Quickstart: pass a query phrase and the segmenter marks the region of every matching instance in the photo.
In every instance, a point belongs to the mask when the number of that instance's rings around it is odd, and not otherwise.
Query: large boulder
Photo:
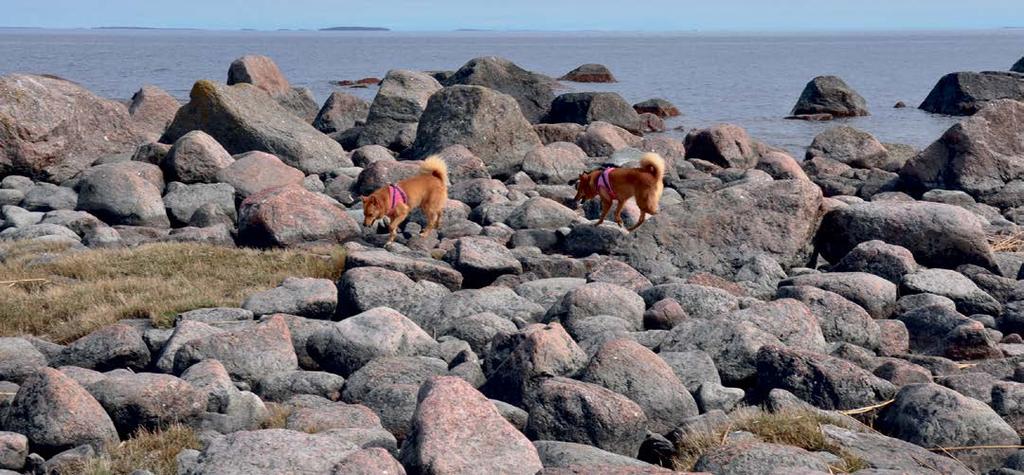
[[[70,377],[57,370],[49,368],[40,368],[36,374],[28,378],[21,386],[0,419],[0,426],[9,431],[20,433],[28,437],[33,451],[46,455],[51,455],[86,444],[92,445],[98,449],[119,441],[117,432],[110,418],[99,403],[81,386]]]
[[[234,60],[231,64],[228,71],[227,84],[232,85],[242,83],[249,83],[265,91],[273,97],[279,104],[307,122],[312,121],[317,112],[317,105],[308,90],[300,88],[293,88],[275,63],[269,57],[258,55],[247,55]]]
[[[246,83],[229,86],[220,85],[208,80],[202,80],[195,83],[190,94],[190,102],[181,108],[160,142],[171,143],[193,130],[202,130],[211,136],[233,155],[253,151],[262,151],[276,155],[286,163],[308,174],[325,173],[338,167],[351,165],[347,156],[339,144],[281,106],[263,90]]]
[[[133,129],[127,110],[123,105],[98,97],[73,82],[50,76],[13,74],[0,77],[0,175],[20,174],[54,182],[62,182],[76,175],[98,159],[109,155],[131,152],[141,141]]]
[[[810,81],[805,87],[791,113],[793,115],[822,114],[829,114],[835,117],[869,116],[866,101],[858,93],[851,88],[841,79],[835,76],[819,76]]]
[[[55,359],[54,366],[61,365],[69,365],[102,371],[124,368],[135,370],[141,370],[149,364],[151,357],[150,352],[143,338],[142,332],[130,325],[119,323],[103,327],[76,340],[62,349]]]
[[[500,276],[504,274],[518,274],[522,272],[522,264],[508,248],[490,238],[472,236],[457,239],[449,251],[445,254],[444,259],[464,276],[464,286],[477,288],[487,286]]]
[[[532,401],[528,404],[529,415],[525,434],[535,440],[552,440],[592,445],[607,451],[635,458],[644,439],[647,419],[642,408],[624,396],[597,385],[560,377],[542,380]]]
[[[573,123],[585,125],[600,121],[612,124],[638,135],[642,132],[640,117],[630,104],[617,93],[609,92],[582,92],[561,94],[551,103],[551,109],[544,120],[548,123]]]
[[[198,456],[188,473],[195,475],[248,475],[260,473],[331,474],[333,467],[361,449],[352,438],[346,436],[344,431],[329,431],[316,434],[311,434],[285,429],[266,429],[268,430],[240,431],[212,439]]]
[[[435,350],[437,342],[412,321],[396,311],[385,307],[379,307],[348,318],[312,335],[307,342],[307,349],[314,360],[324,369],[346,377],[370,361],[376,358],[392,356],[413,356],[431,354]]]
[[[194,388],[191,384],[174,376],[154,373],[128,373],[109,376],[89,386],[88,390],[108,413],[121,434],[129,436],[139,428],[158,429],[177,423],[191,423],[207,406],[207,394]]]
[[[609,69],[604,65],[600,64],[588,63],[580,66],[562,76],[559,80],[584,83],[613,83],[617,81]]]
[[[779,288],[776,297],[780,299],[787,298],[798,300],[804,303],[816,318],[820,326],[824,338],[829,342],[845,342],[871,349],[876,349],[880,346],[881,330],[878,325],[862,307],[836,293],[811,286],[785,286]]]
[[[296,184],[301,185],[305,177],[301,171],[282,162],[278,157],[264,152],[255,151],[236,156],[235,161],[219,171],[217,175],[217,181],[229,184],[234,188],[239,198],[243,199],[251,195],[267,189]]]
[[[1020,437],[995,411],[984,403],[935,384],[912,384],[902,388],[891,405],[883,410],[875,425],[883,433],[926,448],[943,447],[965,447],[991,445],[1016,445],[1020,443]],[[976,472],[984,472],[1002,466],[1002,462],[1016,451],[1016,449],[982,449],[972,450],[958,450],[955,457]]]
[[[95,166],[85,172],[78,184],[78,198],[77,209],[89,212],[107,223],[139,226],[168,227],[170,223],[166,213],[161,195],[162,189],[142,175],[137,167],[152,167],[155,173],[160,174],[158,167],[138,162],[123,162]]]
[[[520,405],[535,392],[537,386],[545,377],[556,376],[573,377],[587,363],[586,355],[583,351],[558,323],[547,325],[529,325],[520,332],[499,334],[491,343],[492,351],[485,356],[485,370],[489,378],[482,389],[488,396],[513,404]]]
[[[517,65],[503,58],[491,56],[472,59],[449,77],[444,85],[472,85],[483,86],[511,96],[516,100],[524,116],[532,123],[537,123],[547,114],[555,97],[553,91],[556,86],[555,81],[544,75],[525,70]]]
[[[676,275],[703,271],[730,278],[753,257],[760,254],[770,256],[785,268],[805,265],[811,255],[811,242],[820,220],[822,201],[821,190],[812,183],[800,180],[781,180],[764,183],[753,183],[735,186],[711,194],[691,197],[679,204],[667,206],[642,226],[615,244],[611,254],[620,256],[630,265],[646,275]]]
[[[941,78],[919,107],[928,112],[952,115],[972,115],[986,107],[989,103],[1002,99],[1024,100],[1024,74],[1012,72],[988,71],[984,72],[959,72],[947,74]]]
[[[563,142],[555,142],[532,150],[525,155],[521,169],[535,181],[542,184],[555,184],[560,185],[568,183],[586,170],[586,153],[574,144]]]
[[[179,101],[164,90],[155,86],[145,85],[132,96],[128,111],[136,131],[154,140],[158,139],[164,132],[174,117],[181,105]]]
[[[543,468],[536,449],[525,436],[503,418],[494,405],[467,383],[456,377],[449,376],[430,379],[420,389],[416,411],[412,420],[412,429],[402,448],[401,460],[414,473],[439,475],[446,474],[487,472],[532,475]]]
[[[243,302],[241,308],[250,311],[257,317],[273,314],[280,313],[315,319],[329,319],[333,317],[338,305],[338,292],[333,282],[327,279],[286,277],[280,286],[275,288],[250,294]]]
[[[0,337],[0,381],[7,381],[19,384],[27,378],[35,373],[38,368],[47,366],[48,361],[45,355],[38,350],[27,339],[11,337]]]
[[[829,473],[829,465],[819,455],[794,446],[760,442],[753,439],[714,447],[701,455],[694,466],[695,470],[705,473],[736,475],[775,474],[794,474],[799,473],[808,474]]]
[[[329,96],[313,121],[313,126],[322,132],[329,134],[347,130],[366,121],[369,111],[369,104],[360,98],[349,94],[335,91]]]
[[[711,356],[721,378],[722,383],[731,386],[749,386],[757,374],[756,363],[759,350],[766,345],[784,346],[777,337],[760,329],[750,322],[730,320],[718,321],[699,319],[691,319],[682,322],[674,327],[666,337],[661,346],[662,352],[678,352],[700,350]]]
[[[447,147],[458,144],[463,145],[483,161],[491,175],[501,177],[510,176],[520,169],[525,155],[542,143],[512,97],[481,86],[470,86],[458,85],[444,88],[430,98],[420,119],[412,154],[420,158],[439,152]]]
[[[601,346],[581,373],[579,379],[583,381],[600,385],[626,396],[640,406],[648,416],[648,429],[657,433],[666,433],[688,418],[698,415],[697,404],[669,365],[651,350],[631,340],[625,339],[616,339],[608,342]]]
[[[220,216],[227,218],[228,223],[236,222],[235,191],[233,187],[225,183],[200,183],[189,185],[173,182],[167,186],[167,192],[162,199],[168,215],[174,224],[180,225],[189,224],[193,217],[201,208],[208,207],[203,213],[210,211]]]
[[[805,401],[825,410],[846,410],[872,405],[891,398],[896,392],[896,386],[845,360],[822,354],[778,346],[770,345],[761,348],[757,355],[757,384],[762,393],[766,394],[772,389],[785,389]]]
[[[696,158],[710,162],[725,168],[738,168],[747,169],[757,166],[759,154],[755,148],[755,144],[744,129],[738,126],[730,124],[721,124],[705,129],[691,131],[685,138],[686,158]]]
[[[1024,161],[1019,159],[1024,153],[1024,130],[1019,125],[1024,119],[1024,102],[1005,100],[993,101],[978,113],[949,128],[939,139],[906,163],[900,172],[901,179],[912,191],[921,192],[931,189],[962,190],[983,201],[1003,188],[1007,182],[1024,178]]]
[[[325,195],[308,191],[297,184],[284,187],[268,189],[248,197],[239,207],[239,228],[238,239],[240,243],[257,247],[283,247],[318,242],[339,244],[361,234],[359,224],[339,205],[334,202]]]
[[[423,73],[405,70],[392,70],[387,73],[369,109],[366,123],[359,136],[357,143],[360,147],[373,144],[381,145],[393,150],[401,151],[412,145],[417,133],[417,125],[430,97],[442,87],[433,77]]]
[[[345,269],[352,269],[358,267],[378,267],[392,270],[404,274],[415,281],[426,280],[441,284],[454,291],[461,287],[463,278],[461,274],[442,261],[401,255],[378,249],[350,249],[346,252],[345,261]]]
[[[387,307],[398,311],[409,318],[426,331],[432,334],[437,334],[446,330],[449,324],[438,319],[439,307],[442,300],[448,293],[447,289],[440,285],[429,281],[416,282],[400,272],[376,267],[360,267],[346,270],[337,284],[337,295],[340,315],[347,316],[356,314],[378,307]]]
[[[866,463],[869,468],[875,469],[880,473],[891,470],[895,473],[921,473],[931,475],[945,474],[954,475],[968,475],[972,472],[952,458],[926,450],[922,447],[876,433],[857,431],[831,425],[823,425],[821,430],[825,440]]]
[[[890,161],[887,149],[873,135],[848,126],[839,126],[829,129],[816,136],[806,152],[806,159],[810,160],[816,157],[823,157],[858,168],[880,168],[887,171],[898,171],[902,163]]]
[[[177,140],[161,161],[160,165],[169,181],[177,181],[185,183],[212,183],[216,181],[220,171],[232,164],[235,160],[215,139],[208,134],[200,130],[194,130],[184,135]]]
[[[290,331],[283,317],[275,316],[255,325],[247,325],[240,328],[204,336],[187,341],[176,352],[173,366],[176,372],[180,373],[194,364],[206,359],[215,359],[221,362],[233,378],[249,382],[255,382],[272,373],[298,369],[298,360],[292,343]]]
[[[981,218],[958,206],[926,202],[888,202],[860,203],[836,209],[828,213],[822,221],[816,240],[822,256],[830,262],[837,262],[862,242],[877,240],[904,247],[912,252],[916,261],[925,266],[951,268],[964,264],[973,264],[992,269],[995,265],[993,254],[988,242]]]

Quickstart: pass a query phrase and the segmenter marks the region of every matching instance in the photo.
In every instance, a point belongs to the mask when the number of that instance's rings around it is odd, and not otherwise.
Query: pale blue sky
[[[295,28],[318,28],[332,26],[382,26],[397,30],[428,31],[462,28],[562,30],[683,31],[693,30],[712,31],[890,30],[911,29],[979,29],[1024,26],[1024,6],[1020,0],[591,0],[361,0],[2,0],[1,26],[66,28],[108,26],[185,27],[223,29],[253,28],[262,29]]]

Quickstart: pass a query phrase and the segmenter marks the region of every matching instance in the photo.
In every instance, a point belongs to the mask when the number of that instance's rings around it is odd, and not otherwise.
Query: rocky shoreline
[[[0,77],[0,241],[47,243],[67,249],[47,259],[94,249],[178,242],[263,248],[341,246],[346,268],[339,280],[291,278],[232,307],[202,308],[178,314],[171,329],[144,319],[123,320],[62,346],[27,334],[0,337],[0,473],[72,473],[136,433],[182,425],[199,433],[200,446],[176,454],[177,474],[252,474],[659,473],[680,470],[721,474],[804,473],[1024,473],[1024,282],[1024,74],[1013,72],[954,73],[942,78],[920,108],[966,117],[924,150],[882,142],[846,122],[817,135],[802,161],[755,139],[735,124],[690,131],[683,142],[657,133],[680,110],[660,98],[631,105],[614,92],[557,93],[557,81],[495,57],[475,58],[453,72],[389,71],[371,103],[337,91],[320,107],[308,90],[292,87],[270,58],[248,55],[230,64],[226,84],[198,80],[184,106],[161,89],[144,86],[126,107],[58,77],[19,74]],[[574,204],[573,178],[600,165],[630,166],[645,152],[658,152],[668,164],[660,213],[631,234],[612,224],[594,227],[598,203]],[[385,233],[360,227],[362,195],[417,173],[420,159],[437,153],[450,169],[450,196],[439,232],[418,236],[425,219],[414,213],[396,243],[384,246]],[[812,79],[790,114],[797,119],[824,120],[868,115],[867,101],[837,77]],[[616,81],[605,66],[586,63],[561,78],[581,82]],[[623,214],[630,225],[640,211],[631,203]]]

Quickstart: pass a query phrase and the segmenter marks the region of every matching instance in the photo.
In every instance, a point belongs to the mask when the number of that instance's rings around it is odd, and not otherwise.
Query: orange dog
[[[624,227],[621,214],[625,202],[634,197],[641,212],[638,222],[627,231],[632,231],[644,223],[647,214],[655,215],[658,211],[660,198],[663,191],[663,180],[665,169],[664,159],[655,153],[647,153],[640,159],[640,168],[606,168],[580,174],[578,179],[576,201],[586,200],[597,196],[601,197],[602,210],[600,218],[596,225],[601,225],[609,211],[613,201],[619,201],[615,213],[615,222]]]
[[[369,226],[386,216],[391,220],[388,227],[390,235],[388,243],[395,241],[397,228],[408,216],[411,211],[418,207],[422,209],[427,219],[427,226],[422,230],[421,236],[438,227],[448,197],[448,171],[445,162],[433,155],[422,162],[420,175],[380,188],[362,199],[364,212],[364,226]]]

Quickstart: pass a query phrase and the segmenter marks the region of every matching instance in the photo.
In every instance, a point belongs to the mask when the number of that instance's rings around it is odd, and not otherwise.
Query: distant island
[[[337,27],[322,28],[318,31],[392,31],[388,28],[378,27],[347,26],[339,26]]]
[[[175,30],[198,31],[198,28],[186,28],[184,27],[178,28],[150,27],[134,26],[102,26],[98,27],[94,27],[91,29],[98,30]]]

